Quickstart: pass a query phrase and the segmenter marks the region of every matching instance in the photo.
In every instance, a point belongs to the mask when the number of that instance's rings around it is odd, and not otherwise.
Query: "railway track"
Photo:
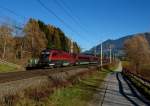
[[[26,79],[38,76],[46,76],[54,73],[58,73],[64,71],[68,71],[74,69],[89,68],[95,66],[95,67],[98,65],[80,65],[82,66],[78,66],[64,67],[59,68],[47,69],[36,69],[25,71],[12,72],[4,73],[0,73],[0,83],[3,83],[12,81]]]

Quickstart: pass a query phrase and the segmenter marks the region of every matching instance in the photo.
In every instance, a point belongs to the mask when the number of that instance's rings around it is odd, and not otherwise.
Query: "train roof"
[[[84,55],[95,56],[94,54],[84,53],[80,53]]]
[[[62,51],[66,52],[66,51],[58,49],[45,49],[41,51]]]

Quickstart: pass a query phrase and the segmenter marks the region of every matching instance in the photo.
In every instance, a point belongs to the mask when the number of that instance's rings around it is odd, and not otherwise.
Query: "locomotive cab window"
[[[50,52],[41,52],[41,56],[39,57],[43,58],[47,58],[50,54]]]

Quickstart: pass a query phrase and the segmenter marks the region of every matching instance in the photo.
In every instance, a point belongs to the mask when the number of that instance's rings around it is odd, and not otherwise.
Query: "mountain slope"
[[[111,47],[113,52],[115,52],[119,53],[119,54],[123,52],[123,48],[124,42],[128,39],[129,39],[134,36],[140,35],[141,36],[145,36],[145,37],[148,41],[150,45],[150,32],[146,32],[144,33],[139,33],[131,35],[128,35],[124,37],[118,38],[120,39],[112,40],[110,39],[105,41],[102,43],[103,47],[103,51],[105,52],[109,52],[108,51],[111,45]],[[86,52],[86,53],[90,53],[91,54],[96,52],[98,55],[100,52],[100,50],[101,44],[98,44],[98,45],[94,47],[87,51]]]

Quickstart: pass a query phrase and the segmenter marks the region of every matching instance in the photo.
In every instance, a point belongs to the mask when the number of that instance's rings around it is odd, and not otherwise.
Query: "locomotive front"
[[[39,62],[38,60],[38,65],[41,67],[51,67],[52,65],[52,68],[55,64],[51,62],[51,60],[52,52],[49,50],[43,50],[40,55]]]

